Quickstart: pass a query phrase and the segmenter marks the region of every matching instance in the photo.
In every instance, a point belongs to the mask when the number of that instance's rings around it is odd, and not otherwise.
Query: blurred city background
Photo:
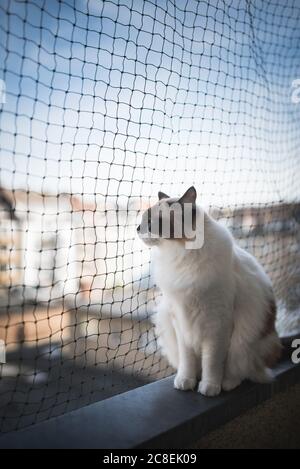
[[[163,0],[136,2],[128,0],[2,1],[0,7],[0,77],[5,85],[5,100],[1,103],[0,204],[0,339],[6,344],[6,363],[0,366],[0,432],[14,430],[163,377],[173,372],[161,356],[154,334],[151,320],[158,294],[151,275],[149,251],[135,235],[141,213],[155,201],[158,189],[176,196],[193,183],[198,190],[199,202],[217,219],[228,226],[240,244],[256,256],[272,278],[278,305],[278,330],[282,336],[300,331],[300,197],[299,189],[300,105],[291,101],[292,81],[300,77],[300,6],[297,0],[276,1],[271,4],[261,1],[177,1]]]

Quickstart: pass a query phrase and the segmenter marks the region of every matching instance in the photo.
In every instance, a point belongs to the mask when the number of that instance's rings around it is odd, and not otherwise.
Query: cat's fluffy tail
[[[260,383],[265,383],[270,382],[273,378],[273,373],[271,369],[277,363],[280,358],[282,351],[282,345],[278,336],[275,330],[274,331],[261,339],[257,346],[257,351],[250,374],[249,378],[254,381]]]

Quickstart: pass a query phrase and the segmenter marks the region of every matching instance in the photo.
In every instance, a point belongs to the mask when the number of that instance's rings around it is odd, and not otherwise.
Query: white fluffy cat
[[[280,356],[281,344],[275,329],[276,306],[271,282],[261,266],[253,256],[239,247],[227,229],[215,221],[196,204],[196,189],[192,187],[179,199],[171,198],[160,192],[158,203],[143,214],[142,222],[138,229],[139,234],[147,245],[155,246],[154,265],[154,276],[162,295],[155,319],[156,330],[163,353],[177,372],[174,382],[175,388],[183,390],[193,390],[199,382],[198,390],[202,395],[211,396],[218,395],[222,389],[228,391],[235,388],[246,378],[260,383],[268,381],[272,377],[270,369]],[[192,207],[194,224],[196,215],[201,215],[203,220],[200,230],[204,230],[204,242],[202,247],[188,250],[184,234],[179,238],[174,236],[174,227],[179,221],[176,214],[169,217],[170,233],[168,237],[161,237],[162,207],[170,207],[175,203]],[[153,226],[161,226],[153,239]]]

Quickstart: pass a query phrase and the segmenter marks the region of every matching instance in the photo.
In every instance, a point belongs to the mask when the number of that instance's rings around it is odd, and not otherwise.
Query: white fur
[[[264,357],[275,347],[279,346],[279,339],[275,331],[266,336],[263,335],[268,313],[268,304],[274,299],[270,280],[256,259],[237,245],[227,229],[205,214],[204,219],[204,246],[199,249],[186,249],[183,241],[165,239],[161,239],[156,243],[153,261],[155,278],[162,295],[155,318],[156,330],[163,354],[177,371],[174,383],[175,388],[183,390],[194,389],[199,382],[198,391],[207,396],[218,395],[221,389],[230,390],[236,387],[245,379],[263,382],[270,379],[270,371],[266,366]]]

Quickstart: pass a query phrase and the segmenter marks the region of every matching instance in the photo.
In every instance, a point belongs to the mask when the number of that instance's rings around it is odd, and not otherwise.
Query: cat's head
[[[195,188],[192,186],[180,197],[170,197],[166,194],[162,192],[158,193],[158,202],[148,209],[143,213],[141,223],[137,228],[138,235],[147,245],[151,246],[160,245],[163,239],[173,242],[186,243],[196,239],[197,221],[199,221],[199,211],[196,206],[197,193]]]

